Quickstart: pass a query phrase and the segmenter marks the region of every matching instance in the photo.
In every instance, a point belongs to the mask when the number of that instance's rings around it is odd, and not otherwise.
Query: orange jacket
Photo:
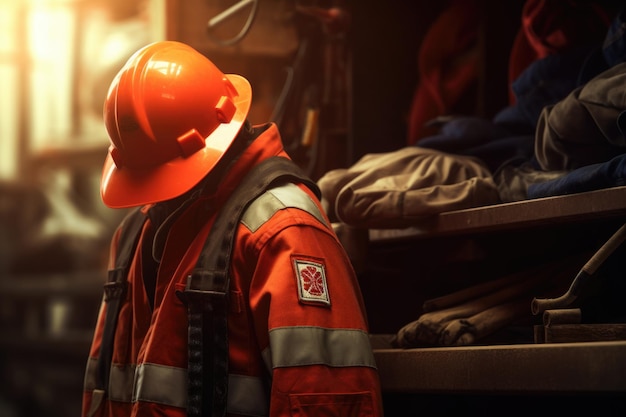
[[[335,415],[382,416],[382,403],[378,376],[369,342],[364,308],[357,280],[347,257],[312,192],[300,184],[295,191],[312,205],[310,212],[288,206],[275,210],[268,216],[260,216],[252,209],[247,211],[238,229],[231,260],[229,327],[229,392],[227,408],[229,415],[283,416],[300,415]],[[178,217],[169,230],[158,272],[152,309],[143,283],[141,250],[135,251],[128,277],[128,289],[117,323],[107,401],[92,415],[99,416],[186,416],[187,310],[176,293],[185,289],[187,275],[194,268],[216,214],[238,182],[252,166],[271,156],[286,156],[277,128],[272,123],[246,150],[226,175],[215,194],[201,196]],[[94,370],[101,342],[106,305],[103,303],[94,336],[87,368],[83,404],[83,417],[89,414],[94,386]],[[152,226],[148,218],[144,226],[138,248]],[[117,251],[119,229],[112,241],[112,255]]]

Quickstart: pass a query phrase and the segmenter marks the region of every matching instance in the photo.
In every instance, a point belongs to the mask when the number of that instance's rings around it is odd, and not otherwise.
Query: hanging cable
[[[241,41],[248,33],[253,23],[258,11],[258,0],[241,0],[208,21],[207,26],[207,36],[214,42],[220,46],[231,46]],[[212,29],[231,16],[250,4],[252,5],[247,19],[239,33],[230,39],[221,39],[213,35]]]

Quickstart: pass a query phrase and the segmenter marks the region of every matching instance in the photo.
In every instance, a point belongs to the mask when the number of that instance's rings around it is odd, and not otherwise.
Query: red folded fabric
[[[453,107],[476,80],[481,59],[477,42],[479,26],[480,1],[452,0],[448,6],[431,25],[422,42],[418,54],[418,85],[414,94],[408,121],[408,143],[413,144],[421,138],[431,135],[436,132],[435,128],[426,126],[427,122],[438,116],[444,115]]]
[[[479,40],[483,2],[475,0],[452,0],[430,26],[420,46],[418,53],[418,82],[409,111],[407,131],[407,144],[413,145],[423,138],[437,134],[437,126],[429,126],[428,122],[438,117],[453,114],[473,114],[473,108],[467,109],[468,97],[476,94],[472,91],[479,78],[481,65],[485,58]],[[515,99],[510,87],[513,81],[534,61],[584,43],[604,38],[611,20],[602,7],[589,0],[527,0],[523,7],[519,31],[513,43],[509,59],[509,102],[514,105]]]
[[[543,0],[526,0],[522,12],[521,25],[513,44],[509,61],[509,85],[534,61],[545,57],[551,54],[561,53],[569,48],[599,39],[603,39],[610,23],[610,18],[603,9],[592,1],[576,0],[561,1]],[[511,89],[509,94],[511,105],[516,101]]]

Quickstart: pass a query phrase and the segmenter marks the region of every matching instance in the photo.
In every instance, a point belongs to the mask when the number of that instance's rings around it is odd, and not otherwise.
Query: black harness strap
[[[192,417],[213,416],[224,416],[226,412],[228,389],[228,327],[227,322],[230,260],[235,234],[242,215],[249,204],[268,189],[287,182],[300,182],[305,184],[320,196],[319,189],[301,170],[296,164],[286,158],[272,157],[254,167],[246,176],[220,211],[206,241],[195,268],[189,276],[184,296],[187,305],[189,318],[188,339],[189,354],[188,359],[188,415]]]
[[[112,359],[115,330],[120,309],[126,293],[128,270],[145,218],[137,208],[125,218],[120,227],[122,228],[114,269],[108,271],[108,277],[107,282],[104,286],[104,299],[107,307],[99,355],[97,363],[96,384],[96,389],[107,391],[108,387],[111,364]]]

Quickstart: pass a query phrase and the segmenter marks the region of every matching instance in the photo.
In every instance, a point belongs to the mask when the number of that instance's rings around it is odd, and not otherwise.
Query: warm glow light
[[[85,0],[0,0],[0,180],[14,178],[27,158],[48,148],[61,149],[67,147],[72,149],[83,144],[98,146],[106,143],[106,133],[101,118],[101,103],[114,73],[134,50],[152,40],[154,34],[164,32],[163,14],[165,0],[126,0],[130,2],[145,2],[150,20],[141,15],[130,16],[121,21],[113,19],[116,2]],[[150,23],[153,16],[161,25],[157,33]]]
[[[72,98],[71,94],[73,77],[72,67],[74,31],[74,11],[66,5],[55,6],[53,2],[46,2],[38,1],[29,16],[29,49],[33,64],[31,97],[32,137],[32,148],[36,149],[49,145],[55,142],[62,142],[71,136],[72,122]]]
[[[15,3],[7,0],[0,0],[0,118],[0,179],[12,178],[17,170],[17,160],[18,112],[15,103],[15,98],[17,94],[17,69],[15,65],[17,21]]]

